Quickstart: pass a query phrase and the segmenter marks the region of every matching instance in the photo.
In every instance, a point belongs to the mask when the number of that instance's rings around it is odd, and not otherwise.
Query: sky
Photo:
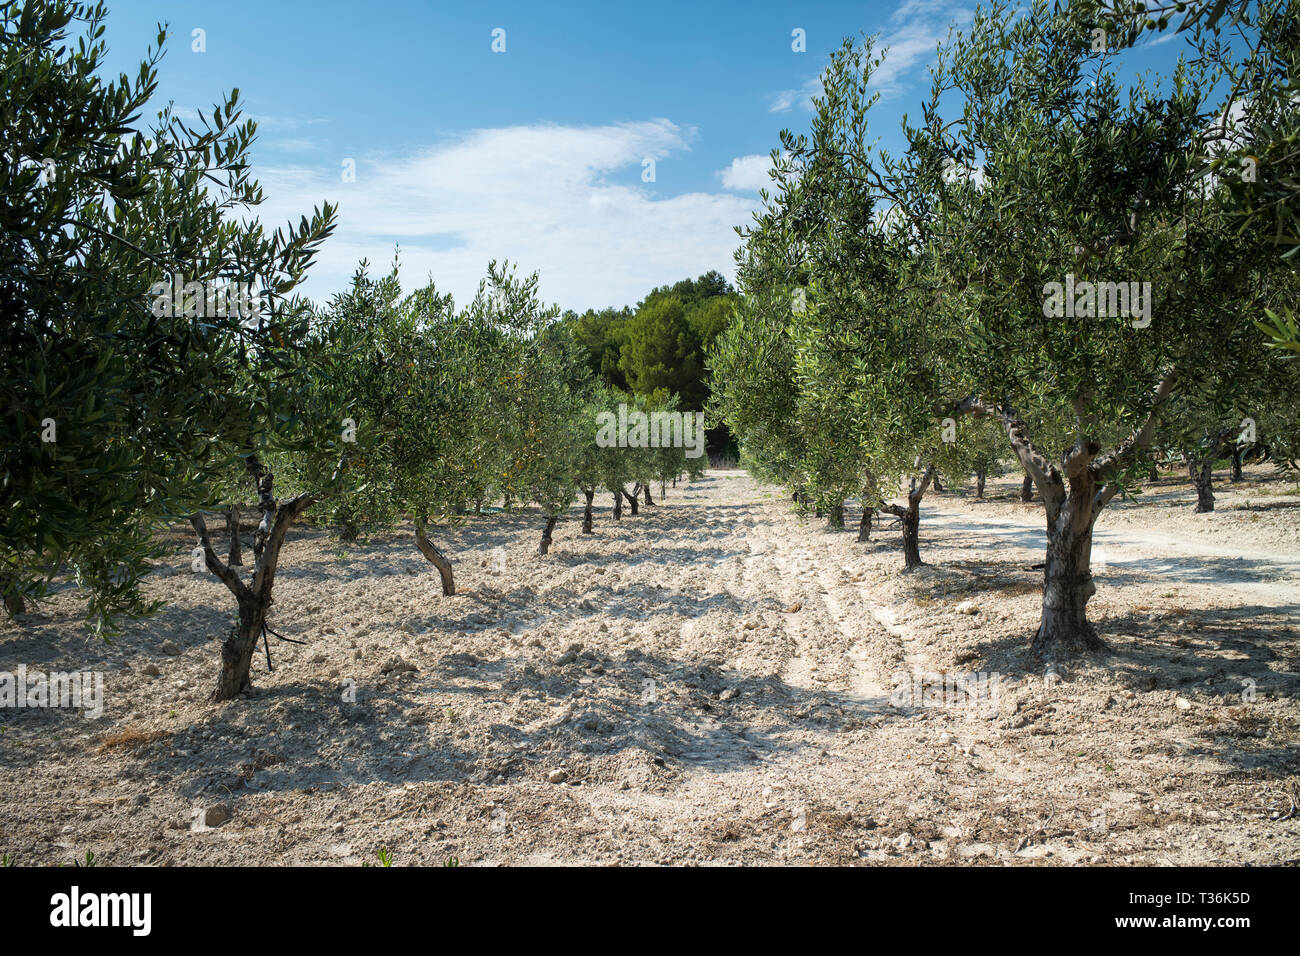
[[[461,304],[471,299],[490,260],[510,260],[524,273],[538,271],[543,299],[574,310],[636,304],[652,288],[714,270],[734,278],[735,227],[751,222],[781,129],[806,131],[811,97],[830,53],[846,38],[876,33],[890,53],[872,85],[882,95],[872,120],[883,145],[898,148],[903,112],[915,113],[928,87],[926,71],[950,25],[968,23],[974,4],[955,0],[897,0],[875,3],[820,2],[488,3],[438,3],[422,0],[208,2],[109,0],[107,71],[134,74],[161,21],[170,31],[156,99],[191,117],[237,86],[247,116],[259,122],[252,169],[268,199],[253,213],[270,227],[295,222],[325,200],[339,204],[338,222],[301,291],[320,302],[346,287],[360,259],[385,272],[400,245],[401,278],[408,291],[432,279]],[[1167,72],[1179,43],[1157,43],[1142,52],[1153,67]]]

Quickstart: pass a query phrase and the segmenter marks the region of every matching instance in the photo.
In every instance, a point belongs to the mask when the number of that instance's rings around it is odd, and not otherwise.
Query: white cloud
[[[939,43],[947,37],[950,25],[967,23],[972,17],[972,10],[956,0],[905,0],[891,16],[888,25],[880,31],[875,50],[887,51],[884,61],[872,72],[870,89],[884,97],[896,96],[905,90],[915,69],[930,64]],[[769,112],[786,112],[796,105],[811,111],[813,97],[821,93],[822,88],[820,75],[805,82],[800,88],[783,90],[770,96]]]
[[[725,189],[743,191],[757,191],[771,184],[769,173],[771,166],[770,155],[749,155],[733,159],[730,166],[717,172]]]
[[[731,277],[737,238],[732,227],[748,222],[758,200],[721,193],[684,193],[657,199],[672,186],[672,155],[688,150],[694,132],[662,119],[593,127],[539,125],[477,130],[405,157],[356,155],[356,182],[341,182],[343,155],[315,169],[298,166],[260,167],[255,173],[268,198],[257,214],[268,227],[295,221],[325,199],[339,204],[338,228],[322,249],[302,291],[321,301],[344,287],[360,258],[369,258],[374,272],[388,268],[395,244],[400,244],[403,286],[411,290],[430,277],[461,304],[471,299],[490,259],[508,259],[524,273],[538,271],[544,299],[575,309],[634,303],[654,286],[716,269]],[[642,159],[655,158],[657,182],[652,187],[641,181]]]

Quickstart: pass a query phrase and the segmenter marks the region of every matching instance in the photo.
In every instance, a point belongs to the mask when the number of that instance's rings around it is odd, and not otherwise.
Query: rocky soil
[[[1300,496],[1261,467],[1236,487],[1219,474],[1219,511],[1195,516],[1188,482],[1172,474],[1134,502],[1117,502],[1100,521],[1094,617],[1110,652],[1046,672],[1025,653],[1038,617],[1043,539],[1041,505],[1019,503],[1017,476],[991,480],[984,502],[968,488],[926,498],[920,535],[925,568],[904,576],[897,528],[878,528],[869,544],[856,543],[856,508],[843,532],[791,512],[788,498],[738,472],[714,472],[616,524],[602,507],[594,535],[581,535],[578,512],[560,523],[550,555],[535,554],[542,521],[532,512],[486,515],[436,537],[454,559],[460,593],[445,599],[410,530],[344,546],[322,529],[294,529],[282,555],[272,627],[303,645],[271,640],[272,673],[259,652],[252,693],[222,706],[206,702],[234,604],[211,574],[190,572],[190,537],[176,528],[172,556],[148,584],[170,606],[107,644],[85,634],[71,584],[47,606],[0,627],[0,669],[103,671],[106,711],[96,720],[72,710],[0,709],[0,851],[20,865],[69,863],[91,851],[102,865],[371,864],[386,849],[395,865],[490,864],[1294,864],[1300,861],[1300,536]]]

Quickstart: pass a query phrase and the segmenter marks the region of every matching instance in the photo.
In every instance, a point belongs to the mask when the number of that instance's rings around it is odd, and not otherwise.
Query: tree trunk
[[[242,566],[242,545],[239,535],[239,519],[237,510],[233,505],[228,508],[226,515],[226,524],[229,537],[228,564],[232,566]]]
[[[986,471],[983,469],[976,469],[977,487],[977,499],[982,499],[984,496],[986,481]]]
[[[919,551],[919,506],[927,489],[935,474],[933,466],[928,466],[919,481],[914,477],[908,494],[906,507],[890,504],[881,508],[900,518],[903,536],[904,572],[910,572],[923,565]]]
[[[455,594],[455,587],[452,567],[450,562],[440,550],[428,538],[426,534],[427,515],[418,515],[415,520],[415,534],[417,546],[421,552],[436,568],[440,576],[444,596],[449,596]]]
[[[844,529],[844,506],[843,501],[841,501],[830,509],[829,521],[831,528]]]
[[[1020,500],[1023,502],[1029,502],[1033,500],[1034,485],[1032,476],[1027,473],[1024,477],[1020,494]]]
[[[245,599],[240,599],[238,623],[222,645],[221,654],[221,666],[217,685],[212,694],[212,702],[219,702],[234,699],[251,686],[251,662],[264,627],[269,601],[250,590]]]
[[[933,478],[933,486],[936,493],[944,493],[945,489],[941,483],[940,476],[936,473]]]
[[[634,517],[639,511],[639,484],[634,486],[633,492],[629,495],[624,489],[623,493],[629,504],[631,513]]]
[[[7,614],[11,617],[20,614],[25,613],[26,609],[25,599],[14,578],[6,576],[0,579],[0,589],[3,593],[3,603]]]
[[[622,514],[623,496],[621,491],[614,491],[613,496],[614,501],[613,508],[613,517],[615,521],[621,520]]]
[[[557,516],[549,516],[546,521],[539,546],[539,555],[546,555],[552,542],[552,533],[557,521]]]
[[[1212,486],[1212,459],[1197,460],[1189,455],[1186,459],[1189,475],[1197,493],[1197,505],[1194,513],[1208,513],[1214,511],[1215,501]]]
[[[1159,473],[1157,463],[1153,460],[1150,465],[1148,475],[1148,479],[1151,483],[1159,480]]]
[[[1239,447],[1234,447],[1232,454],[1232,464],[1231,481],[1238,482],[1243,480],[1242,460],[1243,456],[1243,450]]]
[[[582,532],[588,534],[592,533],[593,527],[593,501],[595,492],[594,489],[588,490],[583,489],[586,501],[582,528]]]
[[[644,497],[644,503],[648,506],[656,505],[651,496],[650,484],[647,482],[642,489]]]
[[[872,528],[872,524],[874,509],[868,507],[864,507],[862,512],[859,529],[858,538],[858,542],[865,542],[869,541]]]
[[[210,700],[217,702],[233,699],[250,686],[251,660],[273,601],[272,595],[279,554],[288,530],[293,522],[314,500],[310,494],[301,494],[279,503],[273,495],[273,474],[266,470],[255,455],[248,455],[246,466],[257,490],[262,519],[255,532],[253,541],[254,569],[251,583],[245,584],[234,570],[220,559],[213,548],[203,515],[198,512],[190,517],[207,566],[227,587],[238,601],[238,622],[223,644],[221,670]]]
[[[1040,626],[1032,642],[1031,651],[1041,659],[1050,661],[1084,652],[1104,649],[1104,644],[1087,618],[1086,605],[1096,590],[1090,568],[1093,527],[1096,515],[1092,512],[1092,482],[1085,476],[1071,483],[1071,488],[1057,521],[1048,523],[1048,539]]]

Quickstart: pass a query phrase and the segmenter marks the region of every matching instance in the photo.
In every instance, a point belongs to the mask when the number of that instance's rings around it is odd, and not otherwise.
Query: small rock
[[[161,671],[156,664],[150,663],[144,667],[142,673],[146,675],[146,676],[157,677],[161,675]]]
[[[212,827],[216,827],[220,826],[229,820],[232,814],[230,808],[224,804],[215,804],[207,808],[204,812],[203,821],[206,826]]]
[[[974,602],[969,600],[964,601],[957,605],[955,609],[957,613],[969,615],[974,615],[979,613],[979,609]]]
[[[564,782],[569,778],[566,770],[557,768],[549,772],[547,776],[548,783],[559,784]]]
[[[1189,711],[1192,707],[1191,702],[1181,696],[1175,699],[1175,704],[1178,709],[1182,711]]]
[[[180,647],[174,641],[168,640],[162,643],[159,647],[159,651],[164,654],[171,656],[178,656],[181,652]]]

